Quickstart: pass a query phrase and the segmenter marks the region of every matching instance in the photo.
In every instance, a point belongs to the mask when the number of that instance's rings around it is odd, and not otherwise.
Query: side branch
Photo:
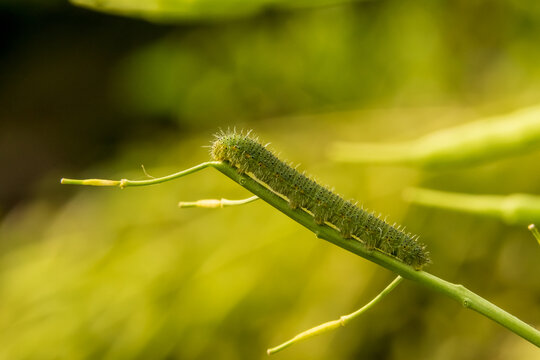
[[[131,180],[125,179],[117,180],[95,179],[72,179],[62,178],[60,182],[63,184],[97,186],[117,186],[121,188],[136,186],[144,186],[158,184],[179,178],[199,171],[208,167],[214,167],[222,163],[218,161],[206,162],[185,170],[169,175],[162,177],[143,180]]]
[[[181,208],[191,208],[195,207],[200,208],[221,208],[225,207],[243,205],[255,201],[259,199],[257,196],[253,196],[245,199],[236,200],[232,200],[221,198],[223,199],[205,199],[199,200],[192,202],[179,202],[178,205]]]
[[[367,304],[358,310],[350,314],[342,316],[339,319],[327,322],[305,331],[297,335],[288,341],[273,348],[267,350],[268,355],[274,354],[296,343],[327,332],[346,325],[348,323],[355,318],[359,316],[371,308],[392,291],[404,279],[400,276],[397,276],[386,288]]]

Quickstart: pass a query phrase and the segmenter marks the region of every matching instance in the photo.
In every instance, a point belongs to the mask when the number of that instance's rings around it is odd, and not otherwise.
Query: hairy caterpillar
[[[366,211],[350,201],[346,200],[320,184],[291,167],[279,159],[253,136],[249,133],[245,134],[232,131],[218,133],[211,147],[211,155],[214,160],[227,162],[237,169],[269,187],[274,192],[286,198],[292,208],[303,208],[312,214],[317,224],[329,223],[338,229],[344,238],[355,238],[363,243],[369,249],[375,249],[381,252],[394,257],[418,270],[430,262],[430,257],[423,244],[419,243],[416,237],[390,225],[373,214]]]

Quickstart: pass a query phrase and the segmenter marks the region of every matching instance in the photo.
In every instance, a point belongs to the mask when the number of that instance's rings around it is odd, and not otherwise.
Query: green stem
[[[393,290],[404,279],[400,276],[397,276],[387,287],[366,305],[360,309],[348,315],[343,316],[339,319],[343,325],[345,325],[372,307]]]
[[[205,162],[191,168],[163,177],[144,180],[130,180],[126,179],[116,180],[94,179],[83,179],[85,180],[63,178],[60,180],[61,184],[79,185],[96,186],[117,186],[121,188],[136,186],[144,186],[157,184],[176,179],[196,172],[209,167],[214,167],[222,162]]]
[[[240,173],[228,164],[223,162],[207,162],[184,171],[160,178],[140,181],[132,181],[124,179],[119,181],[90,179],[84,180],[62,179],[61,183],[68,184],[103,186],[117,186],[121,187],[151,185],[178,178],[190,174],[208,167],[213,167],[257,196],[311,231],[318,237],[382,266],[409,280],[415,281],[424,286],[440,293],[460,303],[465,307],[473,310],[496,322],[540,348],[540,332],[516,317],[508,313],[461,285],[448,282],[424,271],[418,271],[392,257],[375,250],[369,250],[359,241],[343,238],[338,231],[325,224],[319,225],[309,213],[299,208],[294,209],[289,206],[288,201],[278,195],[262,184],[246,175]]]
[[[277,195],[263,185],[248,176],[243,175],[226,163],[219,163],[213,166],[221,172],[283,213],[310,230],[318,237],[378,264],[396,273],[404,278],[414,281],[459,302],[465,307],[473,310],[496,322],[540,348],[540,332],[516,317],[508,313],[461,285],[448,282],[424,271],[418,271],[399,261],[378,251],[368,250],[363,244],[358,241],[343,238],[338,231],[326,225],[318,225],[310,214],[301,209],[292,209],[286,200]]]
[[[397,276],[386,288],[367,304],[360,309],[350,314],[342,316],[339,319],[327,322],[307,330],[297,335],[291,339],[273,348],[267,350],[268,355],[274,354],[294,344],[312,337],[335,329],[344,326],[352,320],[359,316],[371,308],[392,291],[404,279],[400,276]]]

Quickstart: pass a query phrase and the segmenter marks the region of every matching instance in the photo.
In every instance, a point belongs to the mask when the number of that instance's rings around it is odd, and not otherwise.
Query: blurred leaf
[[[355,0],[192,0],[168,0],[164,1],[154,0],[70,0],[73,4],[89,8],[98,11],[156,21],[170,22],[186,20],[232,18],[250,16],[272,9],[293,9],[326,6],[350,2]]]
[[[511,114],[485,119],[459,126],[434,132],[417,139],[406,142],[390,144],[352,143],[338,142],[329,149],[329,156],[336,161],[381,164],[394,164],[440,168],[468,165],[523,153],[540,148],[540,107],[536,106],[519,110]]]
[[[540,232],[534,224],[530,224],[528,228],[530,230],[537,241],[540,246]]]
[[[540,221],[540,196],[536,196],[528,194],[514,194],[505,196],[495,195],[478,195],[448,192],[417,188],[409,188],[405,194],[405,199],[415,204],[432,207],[440,208],[498,218],[510,224],[527,224]]]

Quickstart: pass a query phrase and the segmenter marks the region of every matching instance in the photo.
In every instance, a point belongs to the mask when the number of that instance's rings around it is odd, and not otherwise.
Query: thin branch
[[[79,185],[98,186],[117,186],[121,188],[136,186],[144,186],[157,184],[176,179],[199,171],[208,167],[214,167],[221,162],[205,162],[191,168],[167,176],[145,180],[131,180],[125,179],[117,180],[95,179],[85,179],[81,180],[77,179],[71,179],[63,178],[60,180],[61,184]]]
[[[273,348],[267,350],[268,355],[274,354],[296,343],[330,331],[346,325],[352,320],[356,318],[371,308],[392,291],[404,279],[400,276],[397,276],[386,288],[367,304],[358,310],[350,314],[342,316],[339,319],[327,322],[307,330],[297,335],[291,339]]]
[[[155,179],[155,177],[150,175],[146,170],[143,164],[141,164],[141,166],[143,173],[148,177],[146,178]]]
[[[223,199],[206,199],[198,200],[194,202],[179,202],[178,205],[181,208],[190,208],[194,207],[203,208],[221,208],[230,206],[234,206],[246,204],[255,201],[260,198],[257,196],[253,196],[245,199],[236,200],[232,200],[221,198]]]

